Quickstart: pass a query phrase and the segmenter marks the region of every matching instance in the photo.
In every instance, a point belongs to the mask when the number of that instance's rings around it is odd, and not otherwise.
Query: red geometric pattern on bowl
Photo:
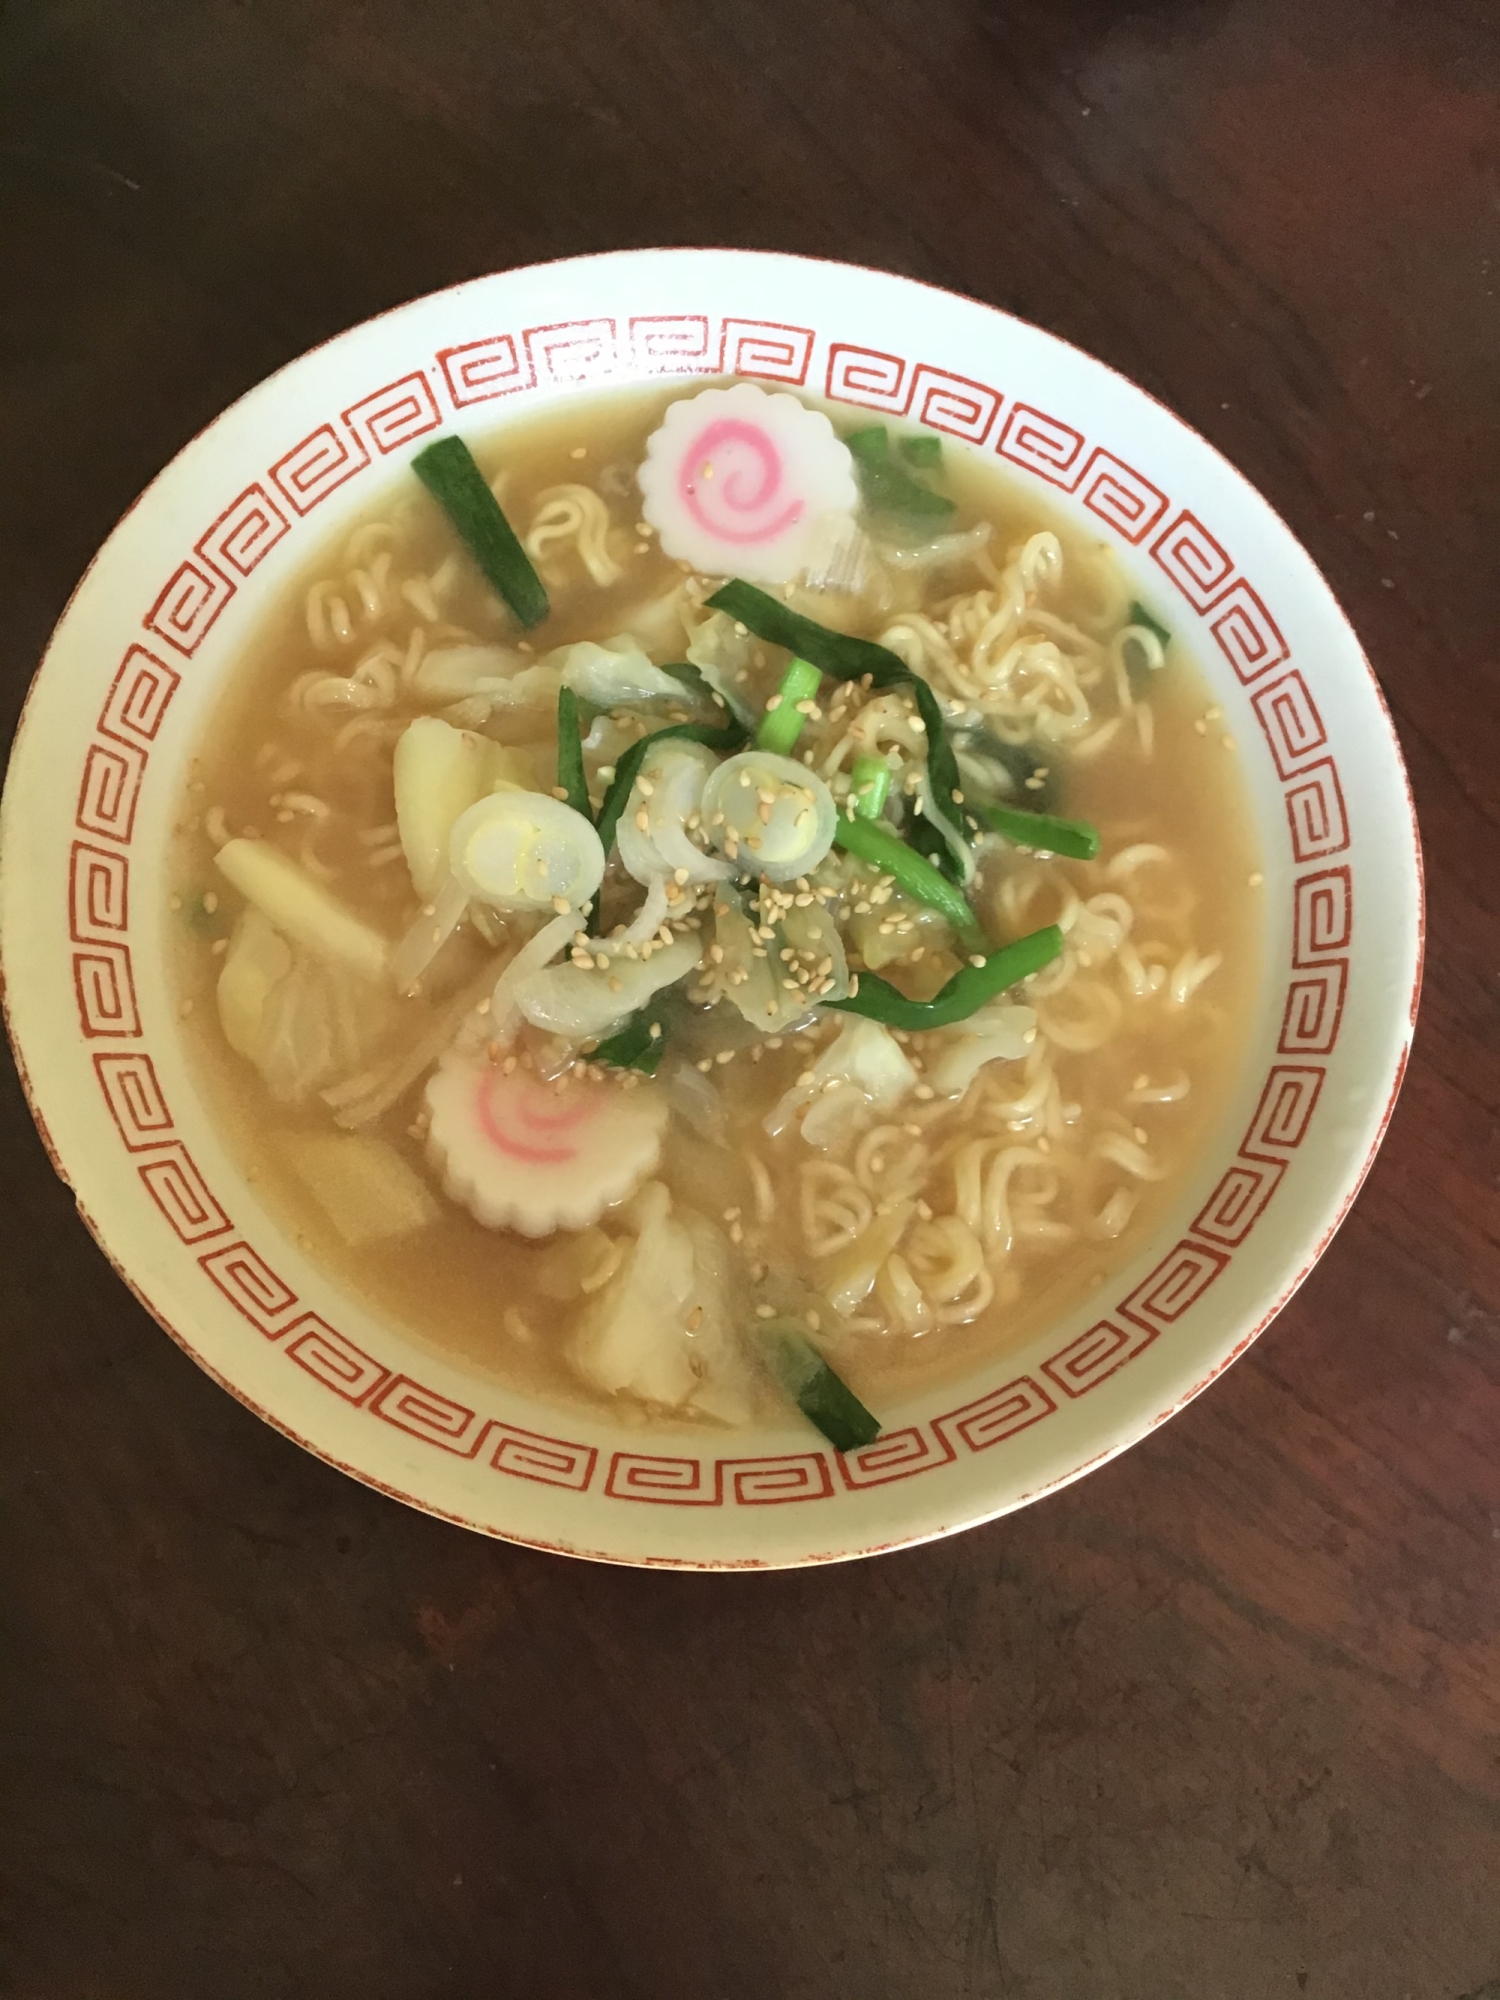
[[[159,1209],[182,1241],[189,1245],[226,1232],[231,1228],[230,1220],[211,1192],[183,1142],[173,1141],[140,1162],[136,1171]]]
[[[147,628],[187,657],[193,654],[241,583],[290,528],[289,518],[257,481],[238,495],[194,544],[194,555],[184,559],[163,587],[143,622]]]
[[[1227,592],[1233,572],[1232,559],[1210,531],[1189,511],[1183,509],[1152,545],[1151,555],[1196,611],[1205,613]]]
[[[706,314],[638,315],[628,321],[631,360],[635,369],[642,374],[717,374],[722,372],[723,330]]]
[[[1278,1043],[1278,1053],[1295,1055],[1328,1054],[1333,1050],[1341,1023],[1349,972],[1348,961],[1340,960],[1295,975],[1289,985]]]
[[[997,452],[1019,467],[1063,491],[1078,495],[1083,505],[1130,543],[1137,544],[1158,524],[1170,504],[1162,490],[1116,454],[1099,446],[1090,451],[1086,437],[1073,427],[1027,403],[1013,406],[996,446]]]
[[[437,351],[435,362],[454,410],[532,389],[611,380],[623,372],[727,374],[754,376],[796,386],[804,385],[815,336],[812,330],[779,322],[684,313],[632,316],[621,343],[615,319],[606,317],[501,331]]]
[[[1257,592],[1242,576],[1215,603],[1209,626],[1213,638],[1233,668],[1240,681],[1247,685],[1288,660],[1290,647]]]
[[[269,470],[270,481],[298,515],[305,515],[372,462],[372,454],[383,456],[437,428],[443,419],[426,373],[418,369],[374,391],[344,410],[337,420],[324,421],[272,464]]]
[[[874,1443],[838,1457],[839,1469],[845,1484],[852,1489],[891,1483],[950,1462],[957,1456],[953,1443],[936,1429],[925,1426],[911,1426],[906,1428],[885,1432]]]
[[[997,452],[1007,460],[1064,491],[1071,491],[1081,478],[1088,441],[1082,432],[1032,405],[1019,402],[1012,407],[996,445]]]
[[[830,1497],[835,1489],[826,1457],[819,1451],[799,1454],[719,1460],[717,1468],[721,1483],[736,1503],[744,1506],[782,1504]]]
[[[1347,864],[1298,878],[1294,890],[1293,967],[1302,967],[1333,953],[1349,950],[1353,934],[1353,896],[1351,872]]]
[[[139,747],[117,739],[92,743],[85,757],[75,821],[82,832],[98,834],[128,844],[133,834],[136,807],[146,764],[145,754]]]
[[[1275,682],[1252,695],[1252,705],[1272,753],[1279,776],[1286,780],[1295,775],[1299,764],[1327,745],[1327,733],[1320,714],[1301,674],[1294,669]]]
[[[1328,756],[1298,773],[1296,781],[1286,787],[1285,800],[1294,857],[1300,863],[1340,853],[1349,847],[1348,820],[1335,760]]]
[[[303,1315],[288,1330],[290,1336],[284,1351],[313,1377],[347,1401],[359,1405],[390,1379],[391,1372],[316,1314]]]
[[[88,1039],[138,1036],[141,1031],[130,953],[124,944],[95,943],[87,949],[76,951],[72,955],[73,979],[81,1032]]]
[[[594,1446],[560,1440],[526,1430],[512,1424],[496,1422],[490,1426],[489,1440],[493,1447],[488,1461],[495,1470],[536,1482],[585,1492],[591,1483],[598,1455]]]
[[[100,729],[103,735],[140,748],[150,748],[181,679],[177,671],[141,646],[131,645],[126,654],[101,712]]]
[[[403,1375],[396,1375],[369,1407],[383,1420],[428,1443],[467,1458],[476,1455],[488,1424],[472,1409]]]
[[[127,856],[115,849],[104,849],[79,841],[73,843],[70,855],[69,934],[75,943],[110,941],[129,927],[129,873]]]
[[[290,1317],[300,1303],[296,1293],[247,1242],[241,1240],[200,1256],[198,1264],[219,1290],[261,1333],[274,1340],[285,1334]]]
[[[1240,1150],[1243,1157],[1276,1159],[1302,1145],[1327,1072],[1319,1065],[1275,1065],[1270,1072],[1254,1117]]]
[[[67,909],[83,1035],[138,1046],[97,1052],[92,1065],[113,1124],[157,1207],[219,1293],[309,1376],[342,1400],[436,1450],[485,1463],[497,1472],[581,1492],[596,1490],[597,1451],[487,1415],[391,1370],[315,1312],[236,1229],[175,1130],[141,1026],[131,965],[128,849],[152,749],[179,682],[178,670],[141,643],[126,652],[83,756]],[[805,385],[819,337],[814,330],[773,321],[666,312],[617,321],[607,317],[505,330],[452,347],[324,420],[278,457],[209,524],[151,600],[141,627],[188,657],[255,567],[330,492],[443,423],[443,405],[455,410],[537,388],[647,374],[741,374]],[[1141,545],[1208,628],[1250,696],[1284,790],[1292,852],[1299,866],[1343,853],[1350,843],[1344,797],[1322,719],[1265,599],[1206,525],[1111,449],[1060,419],[935,364],[841,341],[828,346],[824,384],[830,399],[919,421],[992,448],[1029,475],[1075,496],[1125,542]],[[1325,1073],[1322,1063],[1297,1059],[1271,1068],[1237,1156],[1183,1238],[1142,1284],[1036,1368],[935,1418],[899,1429],[846,1456],[815,1451],[746,1460],[614,1450],[601,1491],[619,1501],[682,1507],[754,1507],[850,1495],[936,1470],[1013,1438],[1112,1376],[1171,1328],[1214,1282],[1267,1208],[1315,1112]],[[1353,925],[1351,872],[1346,864],[1298,877],[1281,1054],[1327,1056],[1339,1033]]]
[[[658,1455],[616,1451],[611,1459],[605,1490],[609,1497],[674,1506],[721,1506],[723,1499],[722,1466],[718,1461],[702,1461],[694,1457]]]
[[[825,386],[828,397],[911,419],[921,425],[982,445],[988,436],[1003,399],[999,391],[961,375],[923,363],[911,364],[896,356],[848,344],[835,344],[830,350]]]
[[[1068,1396],[1075,1398],[1097,1386],[1156,1339],[1156,1329],[1150,1326],[1123,1329],[1106,1319],[1080,1334],[1042,1364],[1042,1372]]]
[[[1228,1169],[1191,1226],[1195,1234],[1231,1248],[1239,1246],[1271,1198],[1285,1170],[1285,1162],[1279,1159],[1252,1160],[1241,1157]]]
[[[953,1454],[959,1445],[974,1454],[1013,1436],[1053,1413],[1057,1405],[1047,1390],[1029,1376],[1022,1376],[934,1420],[933,1431]]]
[[[531,378],[535,383],[562,386],[608,379],[619,371],[616,323],[612,317],[527,328],[523,338]]]
[[[247,581],[267,553],[290,531],[291,521],[259,481],[246,488],[195,544],[196,552],[230,583]]]
[[[1120,1314],[1153,1333],[1175,1322],[1202,1294],[1225,1269],[1230,1259],[1222,1250],[1186,1238],[1179,1242],[1161,1263],[1118,1307]]]
[[[172,1117],[162,1092],[153,1062],[145,1050],[94,1054],[93,1061],[105,1102],[127,1152],[137,1152],[162,1142],[172,1131]]]

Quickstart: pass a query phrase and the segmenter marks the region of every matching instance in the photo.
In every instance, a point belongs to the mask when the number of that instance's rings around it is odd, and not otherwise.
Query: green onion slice
[[[945,815],[955,812],[954,794],[961,790],[961,780],[937,697],[927,682],[911,671],[897,655],[873,641],[837,633],[791,610],[784,602],[738,578],[724,585],[707,602],[710,608],[726,612],[767,643],[781,646],[837,680],[856,681],[868,675],[873,688],[910,687],[926,732],[929,783],[935,809]],[[962,848],[962,836],[955,825],[952,841]],[[943,837],[932,829],[935,840]]]
[[[500,507],[467,445],[457,435],[441,438],[417,454],[412,462],[415,472],[443,508],[485,576],[524,627],[531,628],[547,617],[550,608],[546,589]]]
[[[593,816],[584,769],[578,698],[572,689],[564,687],[559,692],[557,716],[557,783],[572,808],[591,821]]]
[[[942,440],[935,435],[924,433],[900,440],[899,450],[908,463],[918,467],[931,469],[942,465]]]
[[[863,819],[877,820],[881,817],[889,792],[892,770],[884,757],[869,755],[856,756],[852,767],[850,796],[857,815]]]
[[[834,832],[834,844],[892,877],[903,890],[941,913],[948,920],[966,951],[975,952],[987,950],[986,941],[965,895],[920,854],[909,848],[886,822],[840,813]]]
[[[984,804],[969,798],[965,810],[992,830],[1021,845],[1074,859],[1091,860],[1097,857],[1101,846],[1099,831],[1090,823],[994,804]]]
[[[629,1016],[619,1030],[594,1049],[591,1059],[622,1069],[633,1069],[649,1075],[654,1074],[660,1063],[665,1047],[665,1035],[661,1025],[659,1002],[654,1000]]]
[[[1133,601],[1129,607],[1128,623],[1148,630],[1158,639],[1164,651],[1170,646],[1172,636],[1169,630],[1138,601]]]
[[[895,1028],[918,1031],[949,1026],[968,1018],[987,1002],[1057,958],[1065,943],[1060,927],[1050,925],[989,954],[982,965],[969,965],[960,969],[930,1002],[913,1001],[875,974],[860,973],[857,990],[844,1000],[823,1003],[829,1006],[865,1016]]]
[[[805,719],[796,704],[816,697],[823,676],[816,666],[800,658],[792,658],[782,678],[773,707],[768,705],[757,731],[755,742],[757,749],[781,755],[789,755],[802,729]]]
[[[881,1423],[858,1399],[793,1321],[772,1321],[761,1331],[765,1352],[778,1382],[810,1421],[839,1452],[845,1453],[869,1444],[880,1435]]]
[[[710,686],[697,666],[685,661],[661,663],[661,670],[680,682],[687,691],[707,709],[725,709],[728,705],[723,697]]]

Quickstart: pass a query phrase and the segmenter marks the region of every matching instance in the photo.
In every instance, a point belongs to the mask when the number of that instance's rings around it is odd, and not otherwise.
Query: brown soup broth
[[[1085,863],[1004,850],[986,861],[975,897],[1004,935],[1051,921],[1069,905],[1102,897],[1097,946],[1053,997],[1035,1000],[1043,1047],[1026,1060],[986,1064],[956,1107],[925,1096],[893,1111],[861,1163],[874,1229],[885,1194],[913,1206],[903,1269],[915,1290],[964,1236],[963,1213],[988,1217],[986,1274],[955,1300],[928,1299],[928,1325],[902,1326],[900,1276],[849,1313],[825,1312],[818,1331],[840,1370],[874,1409],[1033,1337],[1126,1264],[1175,1202],[1235,1087],[1260,968],[1260,862],[1236,752],[1203,678],[1177,641],[1160,671],[1131,672],[1132,708],[1101,678],[1090,755],[1057,743],[1041,784],[1056,810],[1100,828],[1101,857]],[[260,623],[205,729],[192,767],[171,882],[174,973],[187,1041],[205,1099],[231,1150],[310,1257],[386,1320],[439,1351],[532,1392],[605,1406],[568,1364],[568,1328],[585,1302],[556,1245],[486,1228],[441,1192],[423,1146],[420,1079],[371,1126],[437,1193],[436,1213],[420,1231],[350,1247],[289,1161],[300,1138],[334,1130],[322,1095],[280,1104],[222,1032],[214,992],[241,901],[212,863],[217,837],[253,832],[283,848],[390,939],[402,933],[418,906],[396,836],[390,756],[399,724],[448,704],[372,692],[369,706],[288,708],[288,690],[314,676],[346,677],[384,640],[396,680],[413,644],[515,644],[514,626],[414,477],[406,472],[311,562]],[[619,632],[637,607],[683,586],[683,571],[641,527],[632,469],[675,388],[571,404],[468,440],[522,535],[548,489],[586,484],[606,503],[614,581],[597,585],[567,541],[540,561],[555,607],[526,654]],[[722,1232],[740,1312],[766,1283],[814,1299],[828,1265],[810,1250],[805,1168],[819,1158],[793,1125],[773,1140],[761,1121],[844,1017],[828,1016],[824,1028],[713,1064],[705,1076],[724,1112],[718,1141],[673,1111],[658,1172],[678,1208],[698,1210]],[[1053,618],[1099,634],[1109,592],[1130,599],[1110,556],[1058,522],[976,453],[949,446],[943,482],[959,506],[945,533],[989,521],[992,567],[1044,529],[1062,543],[1062,580],[1041,595]],[[844,623],[878,638],[907,607],[944,625],[955,601],[996,585],[958,558],[926,576],[897,573],[895,608],[845,614]],[[432,1034],[492,949],[472,933],[444,949],[430,997],[402,1001],[383,1051]],[[538,790],[556,783],[553,718],[535,709],[495,715],[483,729],[511,745]],[[1008,1145],[1025,1154],[998,1195],[994,1165]],[[866,1133],[830,1155],[853,1174]],[[656,660],[682,658],[685,639],[648,648]],[[1112,896],[1129,904],[1130,928],[1121,942]],[[964,1164],[963,1145],[983,1133],[989,1150]],[[639,1404],[613,1399],[624,1421],[643,1420]],[[967,1309],[987,1281],[993,1296],[971,1319]],[[623,1220],[605,1216],[604,1235],[624,1235]]]

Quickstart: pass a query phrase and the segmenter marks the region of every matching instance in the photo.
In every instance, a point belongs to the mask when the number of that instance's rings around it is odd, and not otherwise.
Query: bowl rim
[[[1390,1125],[1408,1063],[1423,982],[1426,938],[1426,894],[1423,849],[1410,777],[1389,704],[1353,623],[1317,561],[1274,504],[1223,452],[1158,395],[1087,349],[1035,321],[965,291],[856,261],[750,247],[674,244],[623,248],[556,258],[485,272],[401,301],[327,335],[253,383],[187,438],[122,511],[89,559],[50,629],[21,704],[8,754],[6,788],[25,739],[29,714],[57,642],[81,594],[121,531],[211,431],[314,356],[385,321],[486,288],[497,280],[532,281],[549,272],[703,256],[771,267],[804,265],[841,274],[856,273],[946,302],[958,300],[1069,353],[1091,373],[1108,377],[1128,395],[1150,403],[1188,437],[1219,479],[1247,494],[1302,557],[1320,584],[1351,661],[1358,660],[1383,722],[1406,799],[1412,872],[1414,949],[1410,987],[1400,1010],[1407,1025],[1390,1077],[1389,1090],[1363,1158],[1332,1176],[1343,1191],[1327,1204],[1325,1226],[1300,1266],[1250,1326],[1235,1326],[1232,1344],[1191,1386],[1154,1414],[1130,1418],[1098,1453],[1019,1494],[1006,1494],[988,1508],[966,1508],[952,1521],[922,1525],[888,1540],[785,1556],[745,1557],[628,1553],[530,1534],[442,1506],[429,1496],[408,1491],[303,1434],[216,1366],[150,1297],[109,1240],[108,1229],[84,1204],[46,1121],[13,1018],[12,979],[6,960],[15,866],[0,842],[0,1008],[21,1089],[50,1164],[74,1198],[81,1220],[113,1270],[148,1313],[212,1380],[283,1436],[362,1484],[427,1514],[519,1546],[620,1566],[709,1571],[815,1566],[895,1551],[985,1524],[1072,1483],[1138,1443],[1197,1397],[1257,1340],[1306,1280],[1342,1224],[1363,1186]],[[702,374],[663,372],[659,383],[702,381]]]

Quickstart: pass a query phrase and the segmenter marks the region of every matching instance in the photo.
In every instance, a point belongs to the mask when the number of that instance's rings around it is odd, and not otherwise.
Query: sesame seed
[[[755,1311],[757,1319],[768,1320],[774,1317],[774,1307],[768,1304],[763,1303],[756,1306]]]

